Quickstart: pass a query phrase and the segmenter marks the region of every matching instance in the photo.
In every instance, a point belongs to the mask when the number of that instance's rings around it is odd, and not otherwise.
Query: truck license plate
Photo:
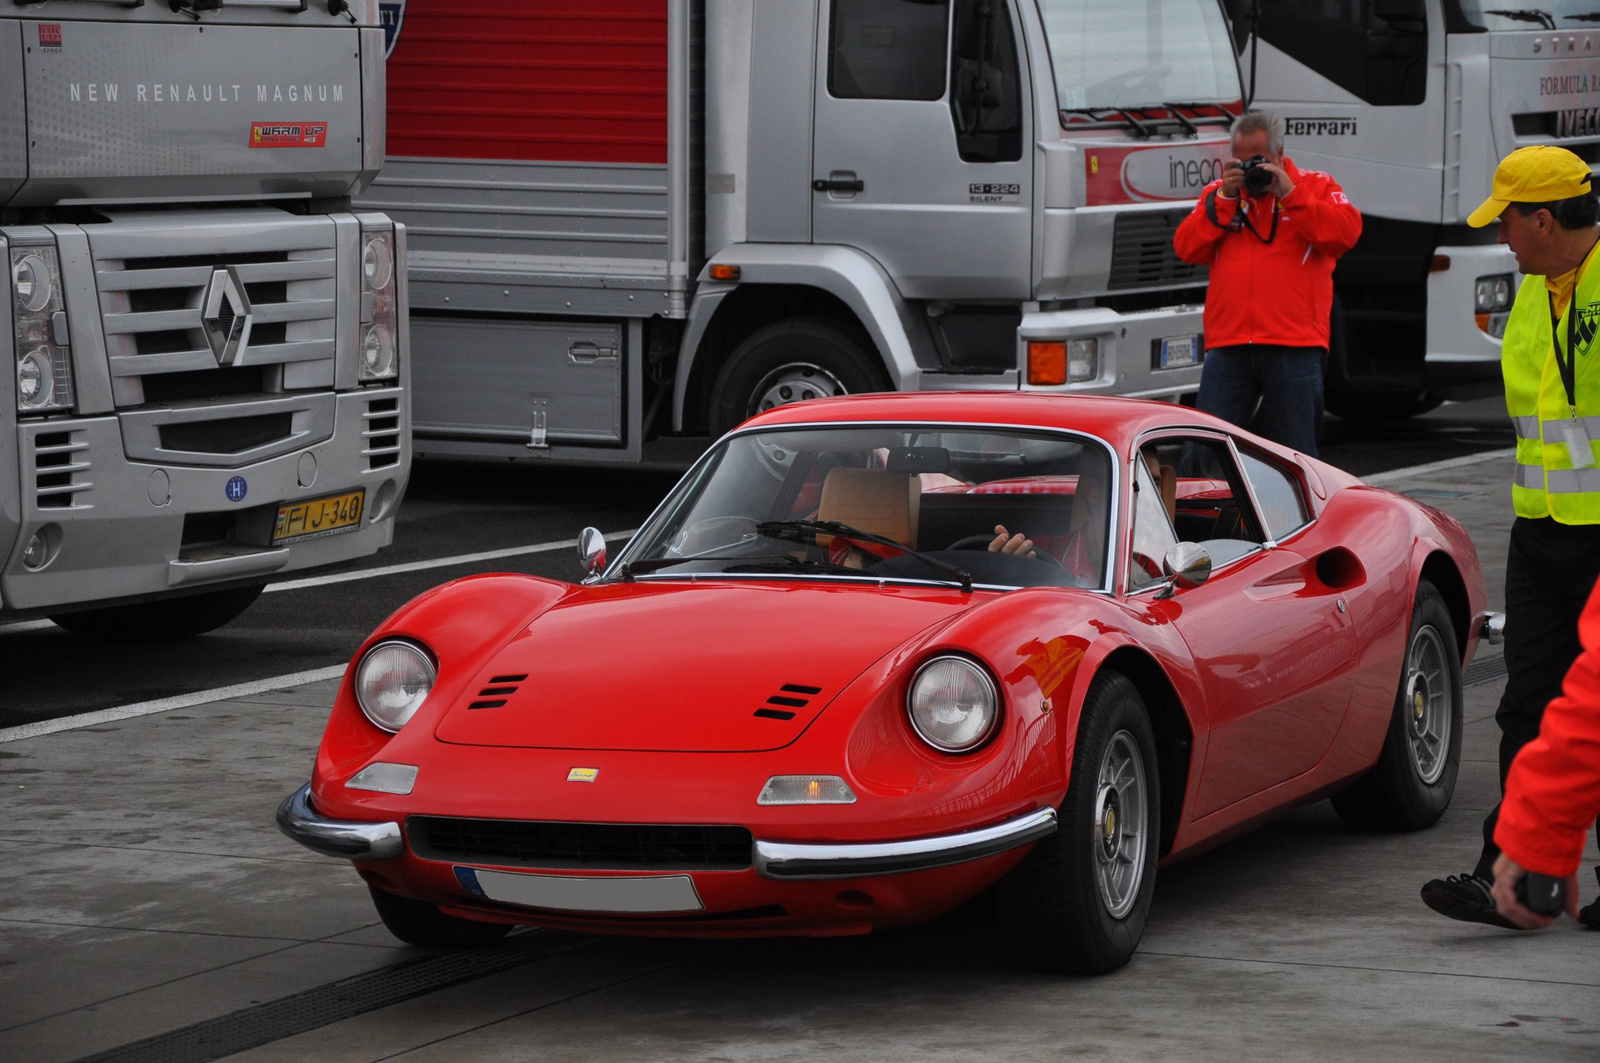
[[[364,508],[364,488],[346,493],[282,505],[278,507],[272,543],[276,544],[351,531],[359,528]]]
[[[1189,336],[1172,337],[1161,340],[1158,368],[1175,368],[1197,365],[1200,360],[1200,344],[1198,336]]]

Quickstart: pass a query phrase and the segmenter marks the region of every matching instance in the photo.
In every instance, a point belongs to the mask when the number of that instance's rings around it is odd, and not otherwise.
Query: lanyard
[[[1569,401],[1569,407],[1575,417],[1575,387],[1577,292],[1575,287],[1567,311],[1567,354],[1564,360],[1558,338],[1559,326],[1559,319],[1555,311],[1553,301],[1547,291],[1547,300],[1550,305],[1552,332],[1552,342],[1559,373]]]

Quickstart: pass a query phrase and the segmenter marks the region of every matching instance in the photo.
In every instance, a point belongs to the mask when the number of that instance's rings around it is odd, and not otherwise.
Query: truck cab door
[[[1032,121],[1025,49],[1020,46],[1011,0],[827,0],[819,18],[813,160],[813,241],[854,246],[878,260],[907,299],[1029,299],[1032,247]]]

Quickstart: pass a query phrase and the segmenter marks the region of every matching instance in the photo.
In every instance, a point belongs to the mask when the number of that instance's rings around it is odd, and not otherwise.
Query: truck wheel
[[[1059,810],[1059,829],[1039,843],[1000,884],[999,906],[1002,923],[1013,948],[1041,969],[1062,973],[1105,974],[1128,963],[1141,938],[1153,895],[1160,836],[1160,785],[1153,733],[1144,703],[1130,679],[1108,671],[1097,677],[1085,700],[1066,796]]]
[[[1325,403],[1327,410],[1344,419],[1362,423],[1402,420],[1429,412],[1442,404],[1443,399],[1425,391],[1385,393],[1330,392],[1325,395]]]
[[[241,615],[263,592],[263,584],[157,601],[61,614],[49,618],[58,626],[81,637],[114,642],[146,642],[189,638],[218,628]]]
[[[1430,581],[1421,580],[1417,588],[1400,683],[1386,737],[1376,766],[1331,800],[1336,811],[1347,824],[1360,829],[1390,831],[1416,830],[1433,825],[1448,807],[1458,774],[1463,727],[1462,673],[1451,616],[1442,598]]]
[[[719,373],[713,389],[708,420],[712,436],[720,436],[756,414],[782,404],[814,398],[887,390],[892,387],[875,351],[855,331],[823,318],[796,318],[777,322],[753,333],[736,347]]]
[[[436,906],[395,894],[369,885],[373,903],[386,928],[396,937],[409,944],[424,948],[445,949],[469,949],[491,945],[505,937],[511,927],[505,924],[465,919],[444,914]]]

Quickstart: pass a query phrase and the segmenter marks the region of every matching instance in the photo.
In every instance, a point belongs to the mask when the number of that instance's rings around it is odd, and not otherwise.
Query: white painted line
[[[267,593],[287,591],[339,583],[369,579],[389,575],[471,564],[529,554],[562,549],[576,549],[579,539],[569,539],[419,561],[322,576],[316,576],[270,584],[264,589]],[[606,541],[624,540],[633,536],[637,529],[607,534]]]
[[[0,729],[0,744],[70,730],[78,729],[230,699],[252,696],[342,677],[347,666],[341,664],[224,687],[8,728]]]
[[[1491,451],[1391,470],[1363,477],[1364,482],[1371,485],[1381,485],[1408,478],[1427,475],[1452,469],[1463,467],[1514,456],[1516,452],[1514,447]]]

